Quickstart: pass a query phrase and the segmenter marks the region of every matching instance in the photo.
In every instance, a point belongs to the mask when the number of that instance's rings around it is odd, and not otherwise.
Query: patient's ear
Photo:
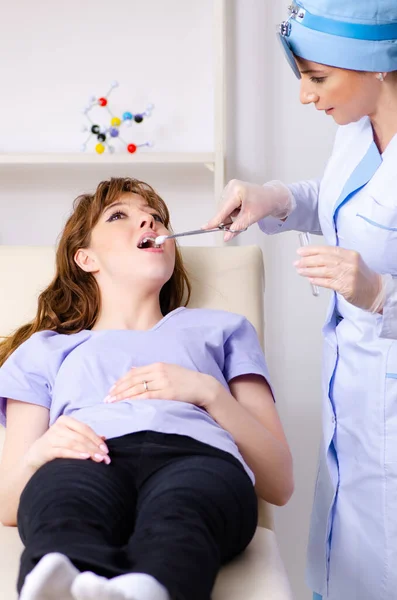
[[[74,257],[75,262],[83,271],[93,273],[98,271],[99,269],[95,256],[89,249],[84,249],[82,248],[77,251]]]

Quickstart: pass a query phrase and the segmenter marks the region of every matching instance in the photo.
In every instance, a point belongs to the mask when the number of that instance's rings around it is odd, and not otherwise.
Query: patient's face
[[[99,270],[96,274],[99,285],[109,282],[125,285],[137,285],[153,291],[160,291],[161,287],[170,279],[174,270],[175,262],[175,244],[173,240],[168,240],[159,248],[153,247],[150,241],[150,237],[161,235],[166,235],[168,231],[163,223],[159,212],[147,205],[146,201],[136,193],[124,193],[116,202],[106,207],[94,229],[91,236],[90,250],[94,255]],[[142,244],[143,238],[149,238],[147,243]]]

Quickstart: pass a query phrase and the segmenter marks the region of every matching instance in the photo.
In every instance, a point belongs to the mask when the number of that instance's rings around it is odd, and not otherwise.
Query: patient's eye
[[[124,212],[120,211],[115,211],[107,220],[107,222],[110,222],[118,220],[123,218],[127,216]]]
[[[157,222],[164,223],[164,219],[157,213],[153,213],[152,215]]]

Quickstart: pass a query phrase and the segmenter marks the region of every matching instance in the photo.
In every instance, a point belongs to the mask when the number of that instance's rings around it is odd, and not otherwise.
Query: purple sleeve
[[[225,360],[223,374],[228,383],[234,378],[241,375],[254,374],[263,376],[266,381],[270,384],[270,378],[268,369],[262,349],[255,329],[251,323],[242,316],[237,325],[232,331],[226,340],[224,348],[225,354]]]
[[[49,338],[57,334],[53,332],[45,331],[35,334],[17,348],[0,369],[0,424],[6,426],[6,400],[9,398],[45,407],[49,409],[51,404],[52,379],[51,374],[51,353],[48,342]]]

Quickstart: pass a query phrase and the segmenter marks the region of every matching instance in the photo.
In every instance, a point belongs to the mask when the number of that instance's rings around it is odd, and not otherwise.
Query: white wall
[[[211,12],[212,0],[113,0],[110,7],[104,0],[69,1],[61,10],[57,4],[42,0],[39,13],[35,4],[24,1],[7,4],[5,22],[19,22],[20,33],[15,37],[12,28],[2,30],[0,54],[10,58],[0,63],[0,79],[9,83],[2,95],[0,151],[77,150],[82,140],[80,110],[91,93],[99,95],[113,78],[123,83],[114,95],[123,110],[126,96],[133,107],[151,101],[157,104],[149,125],[158,150],[212,150],[212,127]],[[275,25],[284,18],[288,0],[228,0],[229,109],[228,176],[259,182],[276,177],[288,182],[320,175],[332,145],[334,126],[325,116],[298,104],[298,84],[283,58],[275,34]],[[328,296],[323,291],[319,299],[312,298],[308,284],[297,276],[292,265],[298,240],[294,233],[266,239],[255,226],[238,240],[240,244],[259,243],[266,260],[266,348],[279,410],[293,451],[295,466],[296,491],[288,506],[275,512],[280,546],[297,600],[308,600],[312,597],[304,582],[305,554],[320,432],[320,376],[321,328]],[[171,205],[175,230],[200,225],[212,214],[212,176],[198,168],[182,171],[171,167],[103,168],[100,173],[94,169],[5,169],[0,167],[0,243],[52,244],[75,195],[93,188],[100,178],[113,174],[130,174],[149,180]],[[184,242],[212,244],[209,235]]]
[[[4,3],[0,45],[0,77],[3,84],[0,117],[0,151],[78,151],[85,136],[79,130],[84,121],[81,112],[91,95],[103,96],[114,79],[120,83],[120,88],[112,92],[109,105],[119,112],[129,110],[133,113],[143,111],[149,101],[155,104],[154,116],[146,122],[133,127],[131,136],[145,142],[147,131],[156,142],[156,150],[184,150],[207,151],[211,148],[212,106],[212,37],[208,35],[212,12],[212,0],[184,2],[180,0],[114,0],[110,3],[105,0],[70,0],[62,3],[44,0],[38,3],[21,0]],[[102,112],[99,107],[93,115]]]
[[[0,41],[0,55],[8,59],[0,61],[0,80],[8,85],[2,90],[0,120],[0,152],[78,152],[87,135],[80,130],[87,122],[82,113],[90,97],[105,95],[114,79],[121,84],[110,94],[109,107],[118,116],[127,110],[136,113],[142,112],[150,101],[156,105],[151,117],[121,132],[127,142],[141,143],[153,139],[155,151],[209,151],[213,149],[214,88],[212,52],[212,0],[189,1],[175,0],[113,0],[110,4],[104,0],[71,0],[62,4],[41,0],[39,6],[27,0],[6,4]],[[171,208],[174,229],[195,228],[208,220],[213,207],[212,176],[203,166],[180,169],[174,166],[135,166],[132,159],[131,167],[36,167],[28,168],[0,166],[0,244],[52,244],[70,210],[72,201],[78,194],[93,190],[101,180],[111,175],[132,176],[144,179],[156,187]],[[100,124],[110,124],[105,109],[97,107],[89,114]],[[208,245],[214,242],[212,234],[201,237],[200,244]],[[88,144],[87,152],[94,153],[95,139]],[[197,243],[193,237],[182,241],[187,245]],[[117,151],[125,151],[123,145],[114,142]],[[17,24],[18,36],[15,28],[3,23]],[[139,152],[151,151],[144,147]]]

